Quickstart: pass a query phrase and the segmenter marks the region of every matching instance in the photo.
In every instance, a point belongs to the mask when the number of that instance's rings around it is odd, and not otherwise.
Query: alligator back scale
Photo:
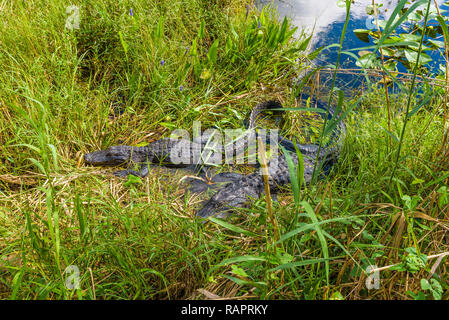
[[[209,135],[203,135],[193,140],[165,138],[155,141],[146,146],[138,147],[122,145],[112,146],[108,149],[87,153],[84,157],[85,163],[96,166],[109,165],[115,166],[120,165],[128,165],[127,169],[114,172],[116,176],[125,177],[129,174],[144,177],[149,173],[148,164],[153,163],[173,167],[193,167],[198,168],[208,165],[202,161],[201,152],[210,139]],[[231,213],[233,209],[246,206],[250,198],[259,198],[264,191],[264,182],[262,173],[260,168],[253,173],[248,175],[226,172],[218,174],[212,178],[213,183],[224,181],[229,182],[215,193],[211,198],[205,201],[202,207],[197,213],[198,217],[206,218],[212,216],[225,218]],[[318,144],[295,144],[303,156],[304,168],[304,181],[308,185],[312,179],[316,159],[319,163],[318,167],[329,167],[338,159],[341,145],[346,133],[345,123],[339,120],[328,144],[319,148]],[[283,106],[277,101],[267,101],[259,104],[252,110],[247,122],[248,130],[231,144],[225,146],[223,151],[227,154],[237,154],[244,151],[249,140],[257,138],[256,128],[258,116],[268,110],[280,110]],[[282,186],[291,182],[286,158],[284,154],[280,153],[268,162],[269,184],[271,193],[276,194]],[[293,142],[279,135],[278,143],[288,152],[294,164],[298,166],[298,159]],[[331,106],[328,114],[330,119],[338,116]],[[313,100],[317,108],[326,110],[326,106],[317,101]],[[138,171],[131,169],[134,164],[141,166]]]

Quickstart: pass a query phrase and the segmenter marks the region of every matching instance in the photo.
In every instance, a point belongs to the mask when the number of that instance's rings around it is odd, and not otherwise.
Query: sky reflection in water
[[[281,16],[288,16],[297,27],[303,28],[308,32],[314,31],[314,36],[312,42],[312,48],[316,48],[340,42],[340,40],[346,15],[346,8],[337,5],[337,0],[279,0],[277,1],[260,1],[259,4],[267,4],[274,2]],[[366,14],[366,7],[372,3],[372,0],[355,0],[351,7],[351,14],[347,32],[345,38],[343,49],[349,49],[366,47],[368,44],[360,40],[354,35],[353,30],[358,29],[370,29],[375,28],[373,17]],[[387,20],[396,7],[398,0],[383,0],[375,3],[384,3],[380,10],[380,19]],[[319,58],[322,64],[335,64],[337,57],[336,49],[325,52]],[[341,63],[344,68],[356,68],[355,63],[353,59],[348,56],[342,56]],[[351,85],[351,81],[347,76],[345,80],[351,86],[357,86],[358,81]],[[443,4],[446,0],[436,0],[439,6]],[[431,55],[434,58],[439,56],[438,51]],[[438,61],[434,64],[444,63],[444,61]],[[406,71],[402,66],[399,71]],[[447,7],[442,6],[441,8],[448,9]]]

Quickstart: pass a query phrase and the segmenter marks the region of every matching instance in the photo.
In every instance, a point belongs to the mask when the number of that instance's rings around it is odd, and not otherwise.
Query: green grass
[[[348,132],[340,160],[329,177],[303,189],[288,188],[273,205],[281,240],[276,241],[272,224],[268,223],[265,198],[258,199],[249,209],[242,209],[229,220],[203,225],[194,218],[203,196],[189,195],[178,181],[187,173],[153,167],[149,177],[133,185],[110,175],[113,169],[86,167],[82,162],[82,154],[120,143],[135,145],[155,140],[177,128],[191,129],[194,121],[200,121],[203,127],[238,128],[250,109],[265,99],[279,98],[285,107],[295,107],[293,80],[304,67],[294,61],[306,61],[307,35],[293,41],[291,25],[278,22],[275,12],[265,9],[262,14],[252,7],[246,16],[246,0],[226,1],[171,1],[167,4],[150,1],[80,1],[80,30],[67,31],[64,27],[67,16],[65,5],[56,1],[7,4],[1,11],[0,40],[0,236],[0,299],[204,299],[198,288],[223,297],[273,299],[386,298],[412,299],[419,292],[432,296],[420,287],[420,280],[427,277],[435,260],[430,260],[415,271],[411,262],[381,272],[380,290],[366,290],[363,269],[372,264],[382,267],[415,257],[406,248],[415,247],[421,254],[430,255],[448,251],[447,234],[449,198],[447,161],[438,158],[443,130],[443,99],[439,94],[409,119],[401,146],[401,156],[391,184],[399,142],[390,136],[400,137],[408,95],[401,93],[389,95],[392,114],[390,135],[383,88],[374,87],[361,94],[360,103],[346,118]],[[433,276],[443,288],[443,297],[447,299],[447,263],[444,259]],[[73,274],[64,270],[72,265],[79,269],[80,289],[71,291],[65,283]],[[115,98],[126,109],[120,117],[111,117]],[[292,125],[300,127],[299,112],[291,112]],[[343,107],[348,110],[353,102],[348,99]]]

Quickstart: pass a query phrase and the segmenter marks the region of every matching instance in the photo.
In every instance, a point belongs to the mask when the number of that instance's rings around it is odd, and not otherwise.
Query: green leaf
[[[200,26],[198,33],[198,38],[204,38],[205,36],[205,22],[202,18]]]
[[[30,149],[35,151],[40,154],[41,154],[41,149],[39,149],[39,148],[29,144],[16,144],[12,146],[24,146],[30,148]]]
[[[421,284],[421,288],[424,290],[428,290],[431,289],[431,286],[427,279],[421,279],[420,284]]]
[[[443,290],[441,284],[435,279],[431,279],[430,281],[431,285],[431,289],[430,289],[435,300],[441,300],[442,298]]]
[[[236,275],[247,278],[249,277],[247,273],[246,273],[244,269],[241,268],[236,265],[233,265],[231,266],[232,272],[233,273]]]
[[[289,152],[281,145],[279,145],[284,155],[285,159],[286,159],[290,177],[294,198],[295,203],[298,205],[300,200],[300,186],[299,182],[300,180],[298,177],[297,173],[297,169],[295,165]]]
[[[421,0],[417,1],[411,5],[405,13],[401,13],[401,11],[404,7],[408,0],[401,0],[396,6],[388,21],[385,23],[384,30],[381,37],[377,43],[376,50],[380,48],[380,47],[384,42],[393,32],[395,30],[405,21],[410,14],[414,12],[417,7],[426,3],[427,3],[427,0]]]
[[[343,295],[339,292],[337,291],[333,293],[332,294],[329,299],[332,300],[344,300],[344,299]]]
[[[447,43],[449,43],[449,32],[448,27],[445,20],[440,16],[439,16],[436,18],[438,22],[439,22],[443,32],[444,37]]]
[[[157,28],[156,30],[156,34],[155,34],[157,38],[162,38],[162,37],[164,34],[164,17],[162,16],[160,16],[158,20]]]
[[[263,7],[260,14],[259,20],[262,25],[266,25],[267,23],[267,22],[265,14],[265,8],[267,7]]]
[[[217,61],[218,51],[219,40],[217,38],[213,43],[209,49],[207,56],[208,60],[212,65],[216,64]]]
[[[231,37],[228,34],[225,46],[225,52],[228,53],[233,47],[233,45]]]
[[[134,146],[138,147],[141,147],[149,145],[150,143],[146,141],[139,143]]]
[[[248,231],[246,230],[234,225],[227,222],[223,220],[213,217],[209,217],[208,219],[213,222],[231,231],[235,232],[239,234],[243,234],[249,236],[257,237],[260,236],[255,233],[250,231]]]
[[[305,51],[307,49],[312,38],[312,36],[310,36],[304,40],[301,44],[298,49],[300,50],[298,51]]]
[[[279,43],[283,43],[285,38],[288,26],[288,20],[286,16],[285,16],[279,33],[278,40]]]
[[[389,57],[393,57],[397,54],[397,50],[385,47],[383,49],[382,47],[382,52],[384,56]]]
[[[13,287],[12,293],[10,298],[11,300],[15,300],[17,295],[17,293],[21,285],[24,273],[25,273],[25,268],[23,268],[15,274],[12,281],[12,289]]]
[[[416,294],[410,290],[405,293],[409,294],[414,300],[426,300],[426,297],[424,293],[420,291]]]
[[[415,179],[414,180],[412,183],[412,185],[419,184],[421,184],[425,182],[425,180],[421,179],[417,179],[419,178]]]
[[[359,67],[367,69],[376,67],[378,60],[377,62],[377,57],[375,54],[371,53],[367,54],[366,54],[361,57],[356,61],[356,65]]]
[[[282,40],[282,44],[284,44],[295,34],[298,29],[298,27],[295,27],[289,31],[285,36],[283,42]]]
[[[321,245],[324,258],[329,260],[329,253],[326,239],[325,238],[323,232],[321,228],[318,224],[318,220],[316,215],[314,211],[308,202],[302,200],[301,204],[310,218],[315,225],[316,223],[315,229]],[[328,284],[329,282],[329,272],[330,274],[329,261],[327,260],[326,259],[325,264],[326,278]]]
[[[123,35],[121,31],[119,31],[119,36],[121,44],[124,50],[126,57],[128,53],[128,45],[124,39]]]
[[[48,147],[50,148],[52,155],[54,164],[54,168],[57,172],[58,168],[58,157],[56,147],[52,144],[48,144]]]
[[[160,122],[159,124],[169,129],[173,129],[177,128],[177,125],[173,123],[167,122]]]
[[[303,185],[304,187],[306,186],[304,176],[304,170],[305,172],[304,165],[304,161],[302,153],[299,150],[296,144],[296,140],[295,139],[294,144],[295,148],[298,159],[297,176],[298,180],[298,184],[299,190]]]
[[[449,204],[449,196],[448,187],[444,186],[443,186],[439,188],[437,192],[440,194],[438,202],[439,207],[442,208],[446,205]]]
[[[279,26],[277,25],[269,31],[268,36],[268,44],[267,42],[268,47],[273,49],[276,48],[276,47],[278,43],[276,40],[278,35]]]
[[[436,48],[444,49],[445,44],[444,41],[439,41],[431,39],[428,39],[429,42],[433,44]]]
[[[405,40],[407,41],[416,42],[416,45],[418,48],[421,37],[419,35],[411,34],[400,34],[400,37]]]
[[[268,272],[271,272],[279,270],[292,269],[305,266],[322,263],[326,263],[335,258],[315,258],[311,259],[307,259],[299,261],[291,262],[283,264],[268,270]],[[336,260],[340,257],[335,257]]]
[[[47,172],[44,167],[40,162],[33,158],[28,158],[28,160],[29,160],[45,175],[47,175]]]
[[[287,253],[281,253],[283,254],[278,254],[278,258],[279,258],[281,264],[286,264],[292,262],[294,259],[295,258],[291,255]]]
[[[268,260],[264,257],[250,255],[246,255],[244,256],[240,256],[232,258],[227,259],[218,264],[218,266],[223,266],[235,263],[242,262],[249,262],[254,261],[261,262],[265,262]]]
[[[405,49],[404,52],[406,59],[412,64],[416,64],[418,57],[418,52],[409,49]],[[424,65],[432,61],[432,58],[428,55],[422,52],[421,52],[419,64],[422,65]]]
[[[192,44],[190,50],[190,55],[192,56],[196,56],[198,55],[197,50],[197,46],[198,38],[195,38],[192,42]]]
[[[223,277],[233,281],[239,285],[243,286],[246,285],[252,286],[255,287],[262,289],[266,287],[268,285],[264,282],[247,281],[234,277],[226,275],[223,275]]]
[[[125,187],[129,187],[135,184],[141,184],[143,183],[140,177],[133,175],[129,174],[127,177],[127,181],[123,184]]]
[[[368,43],[370,42],[369,33],[370,35],[370,30],[362,29],[356,29],[353,31],[357,38],[362,41]]]

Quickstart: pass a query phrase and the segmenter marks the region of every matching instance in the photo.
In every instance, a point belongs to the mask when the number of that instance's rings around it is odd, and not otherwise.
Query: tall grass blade
[[[390,186],[396,172],[398,166],[405,134],[408,121],[409,121],[413,90],[415,89],[415,84],[417,76],[419,64],[420,57],[422,52],[422,48],[425,35],[425,32],[423,32],[420,39],[417,57],[415,65],[413,71],[413,77],[410,86],[407,103],[406,112],[404,116],[404,121],[401,132],[399,144],[397,149],[397,153],[389,183]],[[425,31],[427,26],[431,1],[431,0],[427,0],[427,6],[423,28]],[[423,2],[422,0],[417,3]]]
[[[326,276],[327,284],[329,284],[329,276],[330,272],[329,261],[329,252],[327,242],[323,233],[323,230],[319,226],[317,217],[314,211],[308,202],[302,200],[301,204],[312,221],[315,225],[315,228],[314,228],[317,233],[318,238],[321,245],[322,252],[325,260],[325,264]]]
[[[261,236],[253,232],[246,230],[234,225],[227,222],[221,219],[219,219],[214,217],[210,217],[207,219],[229,230],[238,234],[242,234],[253,237],[258,237]]]

